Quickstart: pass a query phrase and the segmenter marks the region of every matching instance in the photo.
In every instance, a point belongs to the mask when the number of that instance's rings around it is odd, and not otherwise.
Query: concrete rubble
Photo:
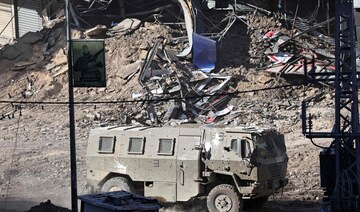
[[[85,116],[107,121],[121,120],[123,124],[138,123],[149,125],[160,125],[176,120],[191,122],[210,123],[256,124],[282,118],[276,114],[278,110],[299,110],[300,99],[295,97],[294,102],[288,103],[279,97],[279,102],[273,102],[263,99],[254,100],[259,92],[240,92],[257,88],[263,89],[275,86],[296,84],[299,80],[280,80],[273,76],[296,75],[304,75],[304,62],[308,64],[307,71],[312,72],[334,72],[333,59],[334,46],[331,39],[315,31],[319,26],[309,26],[308,31],[302,31],[295,26],[289,29],[281,18],[262,11],[244,9],[237,18],[242,20],[235,23],[236,17],[232,15],[225,17],[230,20],[222,31],[203,38],[215,41],[218,47],[212,50],[210,54],[219,54],[210,61],[215,64],[203,64],[212,68],[205,71],[194,65],[204,63],[185,54],[190,44],[194,49],[190,49],[202,54],[196,39],[199,35],[189,33],[193,30],[188,28],[189,23],[185,23],[185,29],[168,26],[158,19],[154,22],[148,22],[133,18],[126,18],[117,23],[113,22],[111,26],[101,25],[82,31],[73,30],[73,38],[105,38],[108,87],[101,89],[78,89],[74,92],[80,100],[85,93],[94,96],[103,93],[108,94],[108,99],[129,100],[140,102],[130,106],[120,105],[117,110],[121,113],[115,113],[110,110],[103,111],[101,115]],[[12,100],[26,98],[30,100],[43,99],[57,94],[65,98],[66,81],[67,61],[65,48],[64,21],[38,32],[27,34],[12,45],[5,45],[0,52],[0,61],[6,61],[12,71],[30,71],[39,70],[48,74],[49,82],[46,89],[37,86],[35,79],[31,89],[26,88],[21,92],[10,94]],[[240,52],[248,52],[248,62],[238,67],[232,67],[221,59],[227,56],[234,46],[226,46],[226,42],[231,43],[236,31],[241,31],[250,37],[250,47]],[[257,121],[243,117],[250,114],[263,113]],[[301,92],[293,87],[282,91],[286,93],[296,93],[299,97]],[[290,118],[298,121],[298,116]],[[9,111],[0,111],[6,115]],[[277,89],[278,96],[282,96]]]

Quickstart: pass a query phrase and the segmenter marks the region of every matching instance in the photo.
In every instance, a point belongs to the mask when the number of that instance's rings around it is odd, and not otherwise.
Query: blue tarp
[[[211,71],[215,69],[217,58],[217,46],[216,41],[213,40],[204,36],[202,36],[196,33],[193,33],[193,64],[199,68],[202,71],[206,73],[210,73]]]

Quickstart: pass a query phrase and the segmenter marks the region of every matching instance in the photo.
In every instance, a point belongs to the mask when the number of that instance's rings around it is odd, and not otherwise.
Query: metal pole
[[[15,37],[17,40],[20,36],[19,35],[19,28],[18,13],[18,0],[14,0],[13,2],[14,6],[14,16],[15,28],[14,32],[15,30]]]
[[[330,7],[329,0],[327,0],[326,6],[326,10],[327,20],[331,19],[330,18]],[[328,22],[327,25],[328,36],[330,37],[331,36],[330,27],[330,22]]]
[[[68,73],[68,81],[69,103],[69,114],[70,136],[70,149],[71,171],[71,206],[72,212],[78,212],[77,195],[77,179],[76,158],[76,154],[75,131],[75,125],[74,102],[73,79],[72,53],[71,29],[71,25],[69,10],[69,0],[65,0],[65,8],[67,24],[67,29],[66,31],[67,35],[67,39]]]

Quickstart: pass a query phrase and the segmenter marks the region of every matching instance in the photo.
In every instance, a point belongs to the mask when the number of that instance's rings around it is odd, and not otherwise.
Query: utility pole
[[[67,49],[68,71],[68,82],[69,104],[69,114],[70,136],[70,149],[71,171],[71,206],[72,212],[78,212],[77,195],[77,180],[76,157],[76,150],[75,129],[75,125],[74,102],[74,96],[73,75],[72,52],[71,27],[71,21],[69,12],[70,10],[69,0],[65,0],[66,25],[67,43]]]
[[[17,40],[20,36],[19,35],[19,27],[18,12],[19,8],[18,7],[18,0],[14,0],[13,2],[14,16],[15,33],[15,37]]]
[[[335,38],[335,63],[336,69],[332,80],[335,92],[335,122],[332,132],[312,132],[311,114],[309,118],[309,125],[306,124],[306,104],[303,102],[303,111],[302,115],[303,121],[303,133],[308,138],[330,138],[334,139],[331,145],[323,150],[320,156],[320,164],[321,184],[325,189],[325,195],[330,201],[331,211],[360,211],[360,145],[359,140],[360,136],[359,129],[358,91],[359,73],[356,69],[355,36],[355,28],[353,0],[335,0],[336,37]],[[309,75],[316,77],[316,73],[309,71]]]

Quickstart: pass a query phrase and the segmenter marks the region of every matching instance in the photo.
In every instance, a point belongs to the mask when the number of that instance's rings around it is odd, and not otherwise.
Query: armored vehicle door
[[[176,172],[177,161],[176,163],[177,141],[177,132],[168,133],[167,131],[165,134],[163,130],[159,129],[159,130],[147,135],[146,140],[147,138],[147,151],[145,151],[145,156],[140,162],[141,174],[143,180],[145,184],[144,189],[144,194],[147,196],[157,197],[162,199],[164,201],[168,201],[172,202],[176,201],[176,181],[177,177]]]
[[[177,158],[177,201],[186,201],[195,196],[200,192],[200,188],[199,179],[201,170],[200,163],[200,159],[201,147],[200,149],[201,136],[197,135],[187,135],[192,133],[188,133],[185,135],[179,135]]]

